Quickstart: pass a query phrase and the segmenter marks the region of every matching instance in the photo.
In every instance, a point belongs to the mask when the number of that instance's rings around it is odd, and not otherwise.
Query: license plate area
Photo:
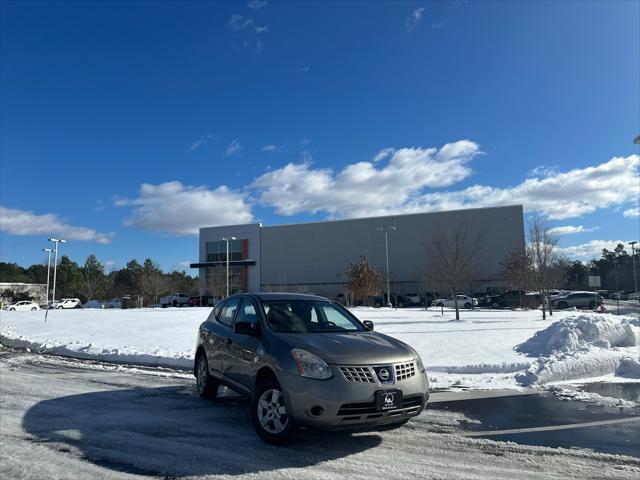
[[[376,409],[379,411],[383,411],[400,408],[402,405],[402,391],[395,389],[391,390],[387,390],[377,391],[375,395],[376,399]]]

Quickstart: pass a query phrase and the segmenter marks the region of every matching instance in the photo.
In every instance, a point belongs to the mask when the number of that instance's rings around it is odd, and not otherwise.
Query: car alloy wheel
[[[568,305],[566,302],[562,301],[557,304],[557,308],[560,309],[565,309],[569,306]]]
[[[258,419],[262,427],[270,434],[277,435],[283,432],[286,428],[289,421],[283,396],[279,390],[272,388],[264,392],[260,397],[258,401],[257,411]]]
[[[270,444],[277,445],[282,445],[286,443],[295,429],[295,427],[288,413],[285,399],[280,386],[276,379],[271,377],[267,377],[259,382],[254,393],[252,408],[252,419],[255,430],[262,440]]]

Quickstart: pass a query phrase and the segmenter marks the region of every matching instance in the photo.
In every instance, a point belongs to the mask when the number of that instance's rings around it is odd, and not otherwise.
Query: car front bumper
[[[389,384],[351,382],[346,379],[338,367],[331,365],[333,376],[326,380],[309,379],[293,373],[282,373],[281,384],[285,396],[290,417],[297,425],[327,429],[332,429],[372,427],[401,422],[418,415],[425,409],[429,398],[429,388],[426,373],[417,371],[415,375],[409,378]],[[390,410],[378,411],[376,407],[376,392],[382,390],[401,390],[403,397],[402,405]]]

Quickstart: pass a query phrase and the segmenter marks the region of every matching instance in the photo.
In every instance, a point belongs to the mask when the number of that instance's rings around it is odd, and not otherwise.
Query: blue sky
[[[640,237],[638,206],[640,187],[638,147],[631,142],[640,131],[640,3],[636,2],[250,2],[1,2],[0,135],[0,258],[26,265],[43,260],[41,249],[50,233],[70,239],[63,251],[81,263],[90,252],[116,269],[132,258],[152,257],[168,270],[197,259],[197,227],[255,221],[267,224],[516,203],[549,219],[569,255],[586,258],[603,247]]]

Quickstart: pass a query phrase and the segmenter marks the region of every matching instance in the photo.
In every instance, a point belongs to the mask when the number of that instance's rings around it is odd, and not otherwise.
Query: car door
[[[233,332],[232,327],[234,317],[241,300],[240,298],[230,298],[214,308],[213,314],[203,327],[203,344],[206,352],[210,370],[214,375],[223,376],[229,360],[229,346]]]
[[[248,391],[251,389],[251,380],[253,377],[253,368],[257,359],[257,351],[260,341],[259,337],[233,332],[228,348],[228,361],[224,374],[229,378]],[[243,322],[252,323],[259,329],[258,314],[258,310],[255,304],[249,298],[244,298],[239,308],[233,324]]]

